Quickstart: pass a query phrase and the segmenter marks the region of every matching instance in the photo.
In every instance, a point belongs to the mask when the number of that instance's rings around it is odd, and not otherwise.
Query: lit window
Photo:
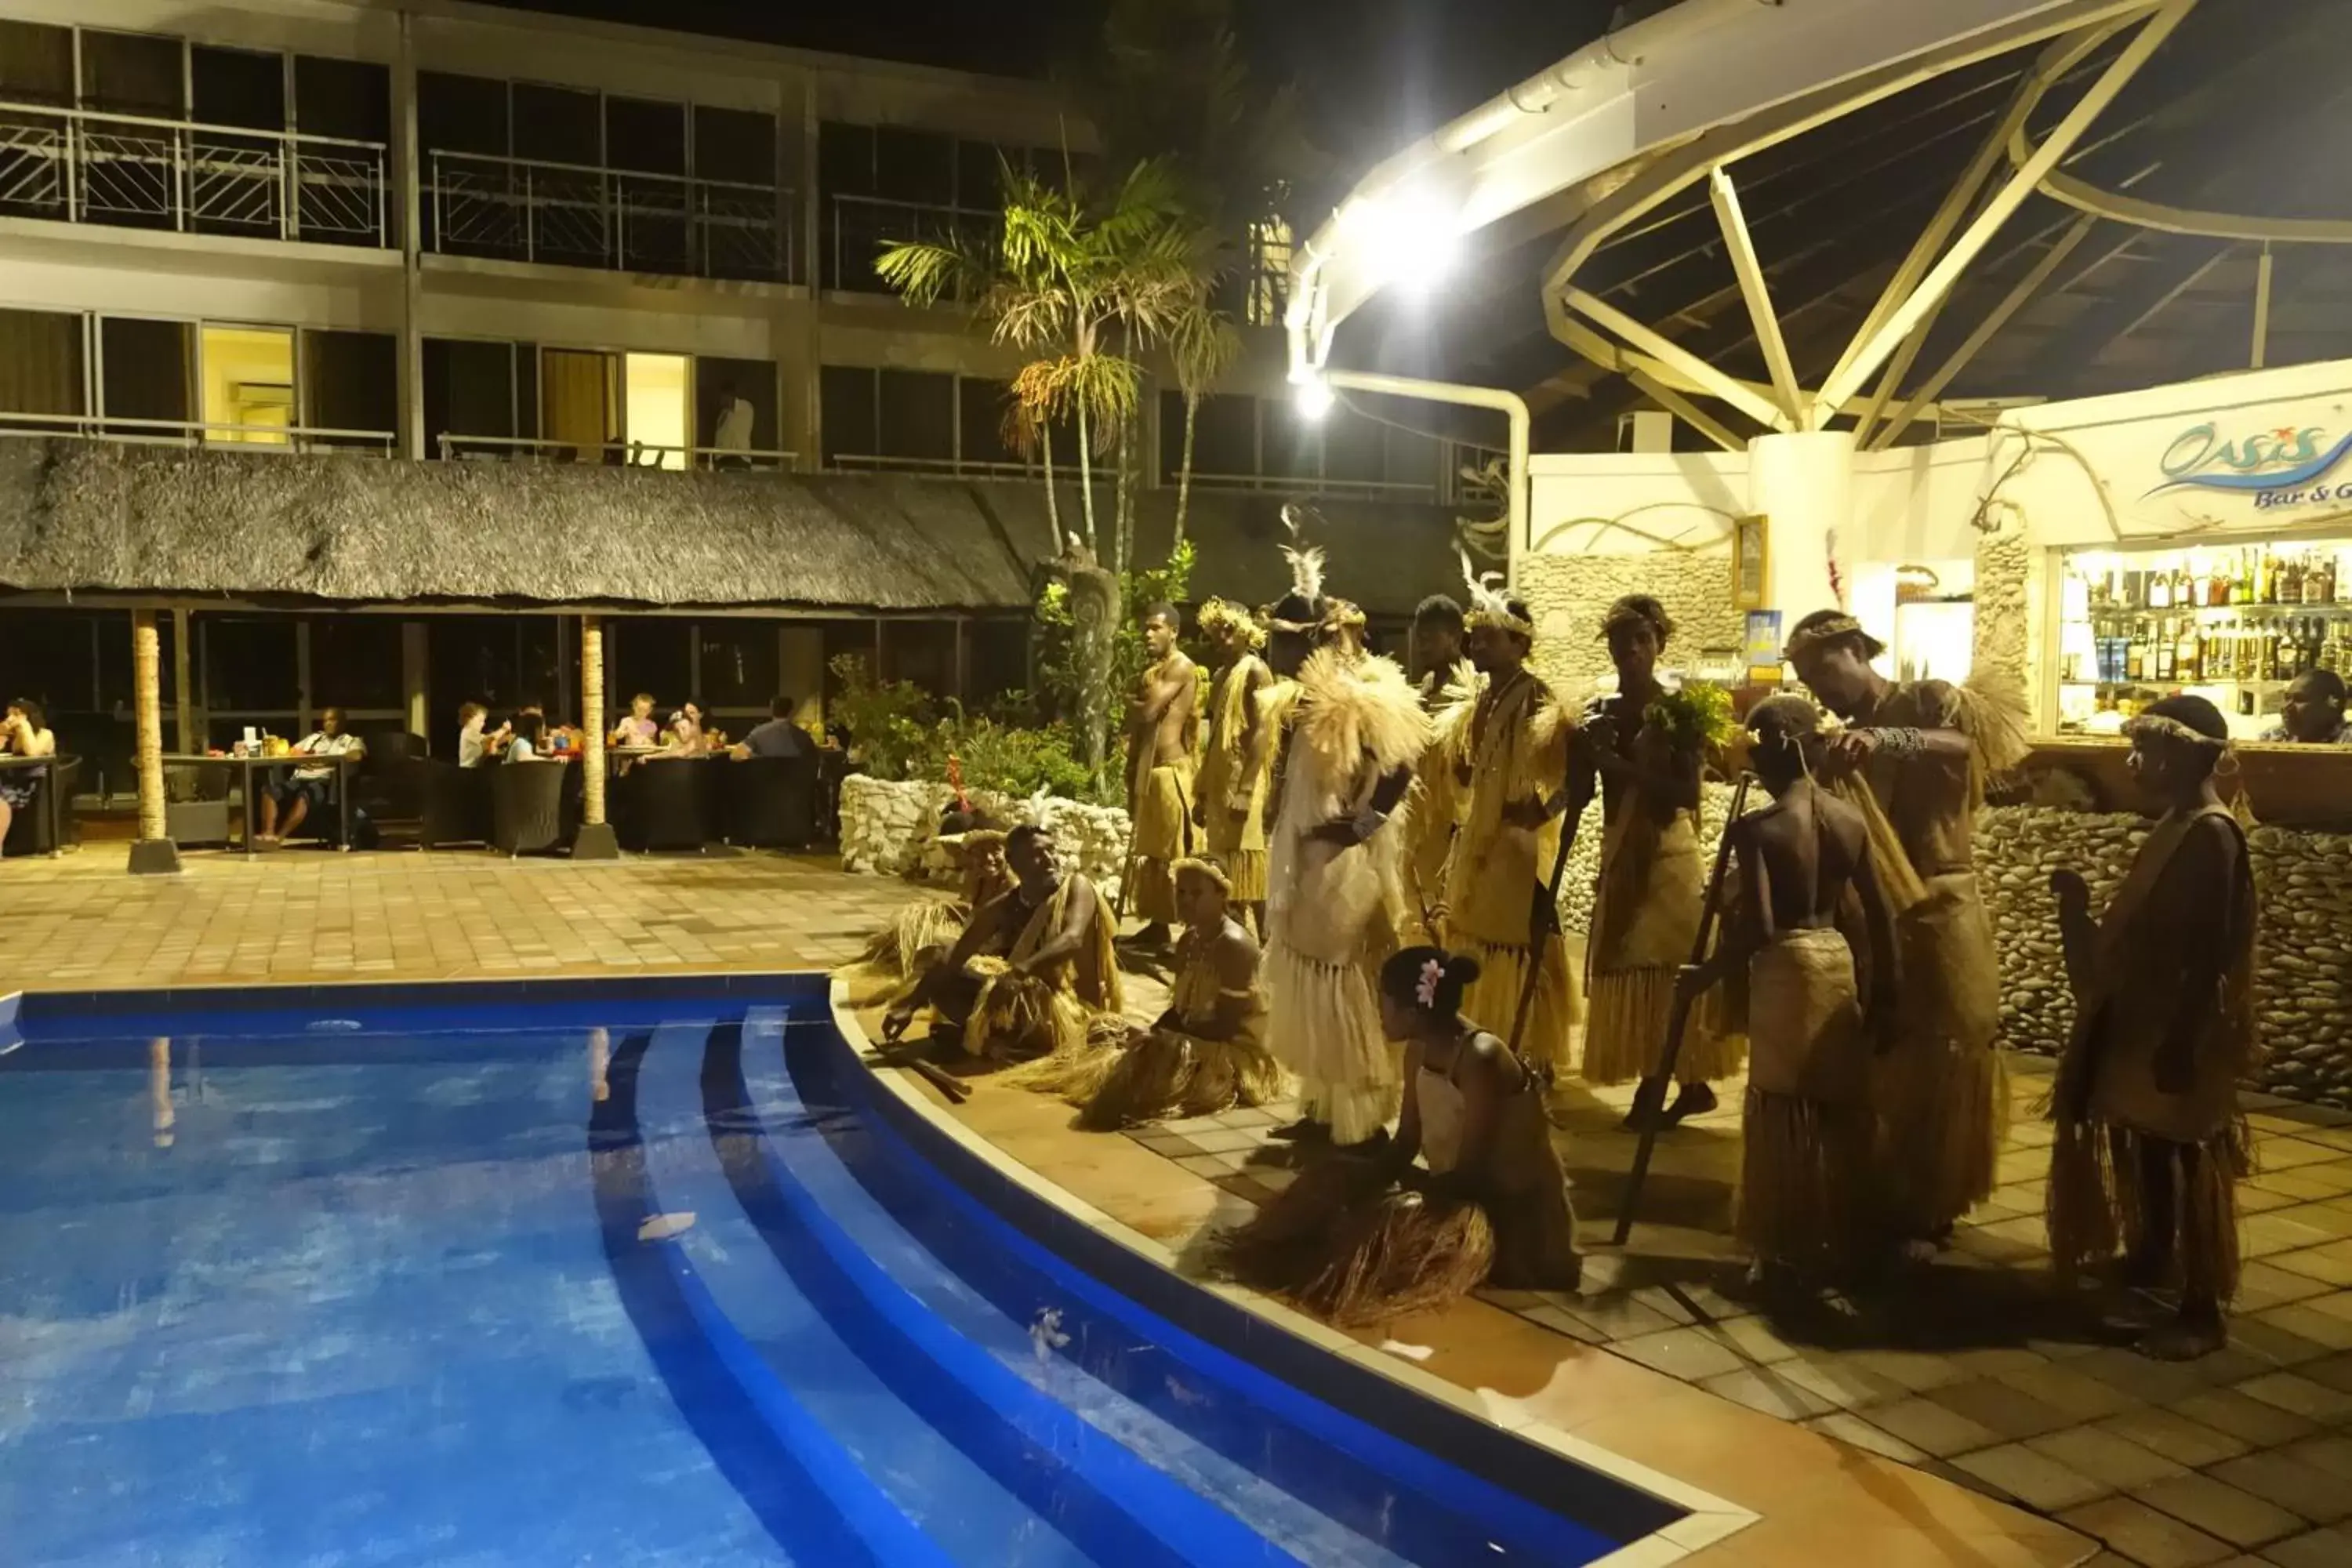
[[[1286,221],[1276,216],[1255,220],[1249,226],[1249,274],[1244,315],[1247,325],[1272,326],[1280,324],[1286,298],[1286,289],[1294,246],[1292,232]]]
[[[289,329],[205,325],[201,333],[202,416],[205,441],[285,445],[289,440],[288,427],[297,423],[293,332]]]

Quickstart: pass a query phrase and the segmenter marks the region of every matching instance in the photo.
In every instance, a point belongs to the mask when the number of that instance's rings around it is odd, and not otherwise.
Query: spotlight
[[[1297,410],[1301,418],[1310,423],[1319,423],[1329,411],[1335,400],[1335,395],[1326,380],[1321,375],[1309,374],[1294,384],[1294,396]]]
[[[1384,282],[1423,293],[1444,280],[1459,257],[1459,208],[1425,186],[1392,192],[1360,204],[1355,210],[1355,243],[1361,247]]]

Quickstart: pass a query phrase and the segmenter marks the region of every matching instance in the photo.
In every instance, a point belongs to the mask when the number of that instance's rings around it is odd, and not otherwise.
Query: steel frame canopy
[[[1854,394],[1931,310],[1953,275],[2061,157],[2195,0],[1689,0],[1602,38],[1390,158],[1362,180],[1295,256],[1286,315],[1290,380],[1304,386],[1322,381],[1337,328],[1437,239],[1464,235],[1567,195],[1577,218],[1545,278],[1545,308],[1555,334],[1572,348],[1670,392],[1720,398],[1773,428],[1803,428],[1860,407]],[[2046,139],[1992,206],[1976,212],[1958,247],[1937,258],[1969,205],[1949,202],[1906,268],[1901,296],[1884,302],[1818,397],[1803,394],[1770,347],[1778,338],[1725,164],[1951,69],[2038,41],[2074,34],[2064,57],[2071,64],[2133,21],[2143,25],[2063,123]],[[1736,381],[1573,288],[1569,279],[1601,241],[1697,181],[1706,179],[1774,377],[1771,386]],[[1626,340],[1622,348],[1568,314],[1571,309]],[[1979,182],[2006,151],[2006,133],[1982,160]]]

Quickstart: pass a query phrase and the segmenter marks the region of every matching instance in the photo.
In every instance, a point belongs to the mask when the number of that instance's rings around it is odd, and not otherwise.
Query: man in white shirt
[[[716,453],[714,467],[738,468],[749,467],[748,452],[752,448],[757,412],[750,401],[740,396],[730,383],[719,387],[717,401],[719,411],[711,444]]]
[[[290,776],[275,779],[268,785],[260,805],[259,840],[272,844],[295,833],[313,807],[324,807],[339,770],[331,765],[296,766]],[[293,746],[293,754],[319,756],[364,755],[364,748],[358,737],[344,731],[344,714],[338,707],[322,710],[320,729]]]

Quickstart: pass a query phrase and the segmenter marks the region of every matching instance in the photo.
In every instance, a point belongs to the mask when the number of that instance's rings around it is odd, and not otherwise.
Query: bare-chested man
[[[1139,946],[1165,948],[1170,941],[1170,923],[1177,918],[1171,866],[1193,852],[1192,797],[1194,785],[1198,673],[1195,665],[1176,646],[1181,622],[1177,610],[1164,603],[1152,605],[1144,617],[1141,629],[1151,663],[1143,674],[1129,710],[1129,807],[1131,824],[1136,909],[1147,924],[1135,939]]]
[[[1204,837],[1206,856],[1217,863],[1229,880],[1229,899],[1237,914],[1262,933],[1266,887],[1266,768],[1255,765],[1269,753],[1257,741],[1269,721],[1264,696],[1276,679],[1267,664],[1255,651],[1265,635],[1247,609],[1213,597],[1200,607],[1197,623],[1217,655],[1193,812],[1194,822]]]
[[[2234,1185],[2249,1166],[2236,1086],[2256,1048],[2252,985],[2258,908],[2243,831],[2216,793],[2213,772],[2230,745],[2226,720],[2206,699],[2188,694],[2159,700],[2126,724],[2133,778],[2149,805],[2163,813],[2095,929],[2083,878],[2064,869],[2052,878],[2077,1017],[2051,1106],[2057,1131],[2048,1190],[2048,1226],[2054,1259],[2068,1273],[2123,1252],[2126,1285],[2179,1291],[2176,1315],[2140,1340],[2142,1352],[2162,1359],[2189,1360],[2221,1348],[2227,1337],[2222,1312],[2240,1279]]]
[[[1886,1038],[1897,976],[1894,925],[1871,863],[1864,819],[1855,807],[1814,786],[1804,756],[1819,725],[1818,710],[1801,698],[1782,694],[1759,702],[1747,721],[1755,742],[1750,762],[1774,803],[1728,826],[1738,875],[1724,939],[1707,963],[1685,973],[1685,986],[1698,988],[1745,971],[1751,1055],[1744,1121],[1744,1163],[1735,1229],[1764,1279],[1833,1277],[1856,1259],[1871,1216],[1861,1205],[1871,1155],[1870,1040]],[[1864,942],[1859,957],[1841,921]],[[1867,990],[1869,1028],[1861,1005]]]

